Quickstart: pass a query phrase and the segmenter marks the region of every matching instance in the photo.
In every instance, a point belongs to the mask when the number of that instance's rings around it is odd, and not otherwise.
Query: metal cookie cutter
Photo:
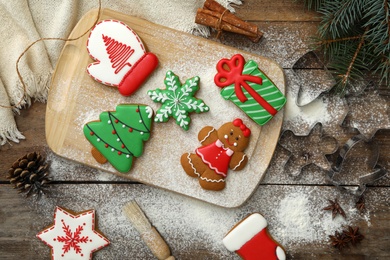
[[[363,134],[359,134],[354,136],[347,141],[341,149],[337,158],[335,164],[329,172],[328,170],[328,178],[330,182],[338,188],[349,193],[358,197],[362,196],[366,189],[368,184],[371,184],[386,176],[387,172],[385,168],[377,164],[379,156],[379,151],[378,144],[374,141],[367,139]],[[373,166],[373,171],[363,176],[359,177],[359,184],[352,187],[345,187],[340,183],[334,180],[334,177],[341,172],[342,164],[344,163],[345,159],[350,151],[355,145],[362,141],[363,141],[371,145],[372,149],[372,155],[370,158],[369,164]]]
[[[322,93],[330,91],[336,84],[335,79],[321,60],[315,51],[308,51],[305,53],[296,60],[291,69],[291,70],[299,85],[299,90],[297,95],[296,102],[297,106],[302,106],[306,105],[310,103],[320,96]]]
[[[285,171],[290,175],[295,177],[299,175],[304,167],[313,164],[322,169],[327,171],[331,170],[331,165],[325,155],[335,153],[338,147],[337,139],[327,135],[324,135],[321,123],[317,123],[312,129],[308,136],[296,136],[293,132],[288,130],[283,132],[279,140],[279,144],[284,148],[290,152],[290,156],[284,166]]]

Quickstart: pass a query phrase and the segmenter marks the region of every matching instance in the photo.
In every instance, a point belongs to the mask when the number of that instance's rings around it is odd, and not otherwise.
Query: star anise
[[[348,242],[350,241],[346,236],[344,233],[341,233],[337,231],[336,230],[334,235],[329,235],[329,237],[331,241],[331,245],[336,248],[340,250],[347,246]]]
[[[365,200],[364,196],[360,196],[357,202],[356,203],[356,207],[360,212],[364,211],[365,207]]]
[[[346,215],[344,211],[339,204],[337,198],[334,201],[330,200],[328,200],[330,204],[330,205],[322,209],[325,210],[331,210],[332,212],[332,219],[333,219],[339,214],[345,218],[346,218]]]
[[[349,226],[348,225],[347,230],[343,230],[343,234],[346,238],[349,241],[354,245],[355,245],[360,242],[364,239],[364,237],[359,231],[359,227],[353,227]]]

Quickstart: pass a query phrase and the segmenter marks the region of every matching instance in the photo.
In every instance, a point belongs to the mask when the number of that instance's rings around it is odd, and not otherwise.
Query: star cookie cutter
[[[336,139],[328,135],[324,135],[322,125],[321,123],[317,123],[311,130],[309,134],[305,136],[296,136],[290,129],[283,132],[279,140],[279,145],[290,152],[290,156],[284,164],[284,168],[291,176],[296,177],[300,174],[303,168],[311,164],[313,164],[320,168],[328,171],[331,170],[331,165],[325,155],[332,154],[336,152],[338,148],[338,143]]]
[[[332,168],[328,173],[328,180],[335,186],[341,190],[349,193],[358,197],[361,197],[366,190],[367,185],[371,184],[379,180],[387,175],[386,169],[381,166],[377,164],[379,157],[379,149],[378,145],[375,141],[368,139],[362,134],[358,134],[349,139],[341,148],[337,158],[335,164]],[[372,154],[368,163],[373,166],[373,171],[365,175],[359,177],[359,184],[347,187],[339,182],[334,180],[334,178],[336,175],[341,173],[342,166],[348,154],[352,149],[355,145],[362,141],[365,142],[371,146]]]
[[[295,101],[298,106],[302,106],[306,105],[310,103],[319,97],[322,93],[330,91],[336,84],[336,82],[334,78],[327,68],[318,55],[315,51],[309,50],[299,57],[292,66],[291,70],[293,74],[298,80],[299,88],[296,100]],[[302,84],[304,82],[307,84]]]

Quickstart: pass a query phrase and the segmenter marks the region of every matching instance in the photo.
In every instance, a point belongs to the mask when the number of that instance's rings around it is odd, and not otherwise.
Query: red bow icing
[[[246,102],[247,98],[243,92],[243,88],[269,113],[274,116],[278,111],[273,107],[261,96],[247,83],[247,81],[261,85],[262,83],[262,77],[254,76],[246,74],[242,74],[245,64],[245,60],[243,56],[239,54],[235,54],[231,59],[221,59],[217,64],[217,69],[218,73],[215,75],[214,80],[215,83],[218,87],[223,88],[228,86],[234,83],[234,90],[237,97],[242,103]]]

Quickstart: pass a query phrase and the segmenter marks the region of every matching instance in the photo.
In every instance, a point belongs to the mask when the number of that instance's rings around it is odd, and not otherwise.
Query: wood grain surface
[[[241,206],[233,209],[222,208],[165,190],[142,184],[97,170],[56,156],[49,148],[45,138],[45,122],[46,104],[35,103],[28,109],[23,110],[16,116],[17,124],[27,139],[17,144],[6,144],[0,148],[0,259],[49,259],[49,248],[35,237],[38,232],[53,222],[54,206],[62,206],[78,211],[94,208],[97,212],[99,229],[111,240],[111,245],[95,253],[93,259],[153,259],[152,254],[121,212],[122,205],[135,198],[147,216],[168,243],[174,256],[178,259],[240,259],[236,254],[226,251],[221,242],[223,237],[234,224],[250,213],[261,212],[268,221],[270,234],[285,247],[288,259],[390,259],[390,179],[385,178],[369,186],[365,194],[366,210],[360,214],[354,207],[356,198],[337,189],[328,182],[324,171],[312,165],[304,168],[298,177],[291,177],[284,171],[283,164],[290,154],[278,145],[265,176],[251,198]],[[291,72],[292,64],[308,46],[307,37],[315,33],[318,22],[317,14],[307,11],[300,2],[286,0],[264,1],[249,0],[237,9],[237,14],[257,24],[264,33],[264,39],[257,45],[238,35],[226,33],[219,39],[209,38],[215,41],[274,60],[284,68],[287,91],[295,91],[297,87],[296,80]],[[40,200],[25,198],[14,190],[5,177],[8,169],[14,160],[31,151],[40,151],[47,155],[53,182],[47,195]],[[346,162],[343,182],[348,187],[357,183],[359,177],[367,172],[367,146],[360,144],[352,151]],[[328,235],[333,234],[332,226],[342,229],[345,225],[358,226],[365,239],[359,244],[340,251],[330,246]],[[379,164],[390,169],[390,130],[378,130],[373,138],[379,145]],[[359,132],[355,129],[343,126],[338,121],[324,125],[325,133],[336,138],[340,146]],[[347,214],[346,221],[337,217],[332,221],[329,213],[321,209],[329,204],[327,200],[339,199]],[[289,208],[281,202],[293,202],[305,200],[307,212],[286,212],[295,217],[288,226],[284,225],[288,214],[281,209]],[[298,230],[302,221],[297,216],[309,219],[314,230]],[[353,98],[345,97],[346,105],[354,106]],[[337,154],[327,156],[333,162]],[[314,235],[303,240],[303,234]],[[328,110],[337,110],[341,108],[332,106]],[[375,116],[374,112],[366,117]],[[387,96],[387,108],[390,101]]]

